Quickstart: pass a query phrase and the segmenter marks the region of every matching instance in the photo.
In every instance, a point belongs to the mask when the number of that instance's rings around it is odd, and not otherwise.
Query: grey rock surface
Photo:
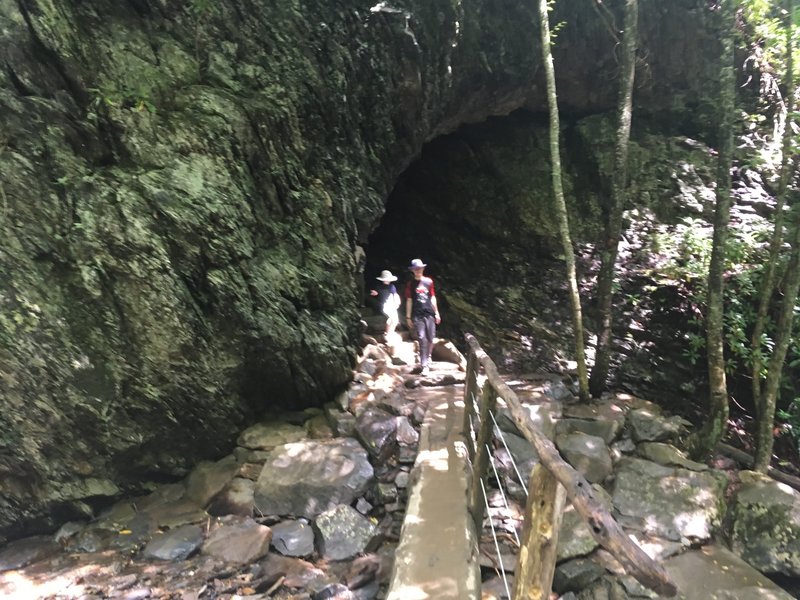
[[[303,516],[311,518],[339,504],[349,504],[365,492],[373,477],[373,469],[368,459],[366,450],[353,438],[345,438],[326,441],[310,441],[293,443],[275,448],[270,454],[256,483],[255,494],[255,508],[263,514]]]
[[[792,577],[800,577],[800,493],[795,490],[768,477],[752,472],[740,472],[741,484],[730,510],[733,521],[731,536],[731,549],[757,569],[766,573],[778,573]]]
[[[377,532],[376,526],[349,505],[339,505],[319,515],[313,523],[319,535],[319,549],[323,557],[332,560],[343,560],[351,558],[363,552]]]
[[[696,472],[674,467],[667,467],[637,458],[626,457],[621,459],[617,468],[612,494],[614,506],[621,515],[630,519],[629,524],[649,534],[675,541],[691,540],[706,541],[718,530],[725,510],[724,495],[726,477],[722,473],[715,471]]]
[[[174,529],[170,530],[153,538],[144,548],[143,555],[147,558],[169,561],[178,561],[186,559],[198,550],[204,541],[203,531],[198,525],[184,525]]]

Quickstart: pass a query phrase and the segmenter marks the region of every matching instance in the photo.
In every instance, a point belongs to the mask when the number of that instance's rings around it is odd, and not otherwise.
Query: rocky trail
[[[410,491],[417,477],[414,468],[429,401],[445,413],[460,395],[464,360],[450,343],[438,343],[431,372],[424,377],[414,372],[414,346],[399,339],[388,345],[366,340],[351,386],[322,409],[272,415],[242,432],[233,453],[216,462],[199,464],[184,481],[160,486],[147,496],[119,501],[89,522],[69,522],[53,535],[17,540],[0,549],[0,597],[16,599],[51,598],[181,599],[243,598],[371,600],[386,598],[402,533],[414,527],[403,525]],[[685,598],[790,598],[744,561],[766,572],[795,576],[800,570],[800,496],[785,486],[743,471],[722,458],[712,466],[691,462],[674,446],[688,424],[647,401],[619,393],[587,406],[576,403],[569,385],[556,376],[541,374],[509,380],[536,422],[554,439],[562,455],[596,487],[622,524],[652,555],[664,560]],[[479,558],[483,599],[506,597],[501,565],[512,579],[515,560],[514,532],[519,533],[526,499],[516,471],[528,473],[537,456],[501,408],[497,413],[496,468],[488,498],[493,528],[500,533],[501,561],[496,558],[487,517],[481,537]],[[554,588],[563,599],[649,598],[654,596],[621,572],[618,564],[598,546],[580,518],[568,507],[562,526]],[[717,570],[729,579],[704,586],[696,574],[700,564],[707,575]],[[740,558],[718,545],[710,545],[713,540],[726,540]],[[773,526],[764,526],[764,514],[772,516]],[[730,572],[740,574],[731,584]]]

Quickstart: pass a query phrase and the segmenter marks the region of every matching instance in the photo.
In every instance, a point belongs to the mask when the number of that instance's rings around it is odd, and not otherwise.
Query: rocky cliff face
[[[250,415],[266,409],[320,403],[349,379],[356,333],[354,246],[376,227],[395,180],[428,141],[461,125],[525,106],[535,110],[544,106],[531,4],[493,0],[372,2],[318,0],[277,2],[186,0],[0,0],[0,266],[0,537],[21,534],[32,516],[50,515],[37,526],[91,512],[95,501],[151,481],[181,475],[194,460],[220,454]],[[701,0],[644,3],[642,29],[649,60],[638,100],[655,111],[702,106],[707,67],[701,48],[710,43]],[[615,44],[606,23],[580,0],[559,1],[555,18],[565,22],[556,47],[561,99],[567,112],[605,110],[614,103]]]

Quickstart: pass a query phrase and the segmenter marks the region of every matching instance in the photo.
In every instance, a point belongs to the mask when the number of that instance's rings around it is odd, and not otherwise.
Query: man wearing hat
[[[375,289],[370,289],[371,296],[375,296],[379,308],[387,317],[385,334],[387,343],[392,343],[390,338],[394,336],[395,330],[399,322],[398,311],[401,304],[401,300],[399,295],[393,282],[398,279],[388,270],[383,270],[380,275],[376,279],[382,283]]]
[[[405,292],[406,302],[405,310],[407,325],[416,332],[419,343],[421,374],[426,374],[427,372],[436,332],[436,326],[441,322],[433,280],[429,277],[424,276],[424,269],[427,265],[420,259],[413,259],[409,267],[415,277],[407,284]]]

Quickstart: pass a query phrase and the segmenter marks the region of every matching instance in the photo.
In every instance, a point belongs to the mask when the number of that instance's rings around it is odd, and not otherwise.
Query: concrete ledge
[[[408,505],[395,558],[388,600],[477,600],[480,596],[480,572],[475,529],[467,508],[468,488],[470,469],[461,429],[463,417],[462,390],[458,388],[423,389],[415,394],[429,403],[421,432],[419,453],[413,471]]]

